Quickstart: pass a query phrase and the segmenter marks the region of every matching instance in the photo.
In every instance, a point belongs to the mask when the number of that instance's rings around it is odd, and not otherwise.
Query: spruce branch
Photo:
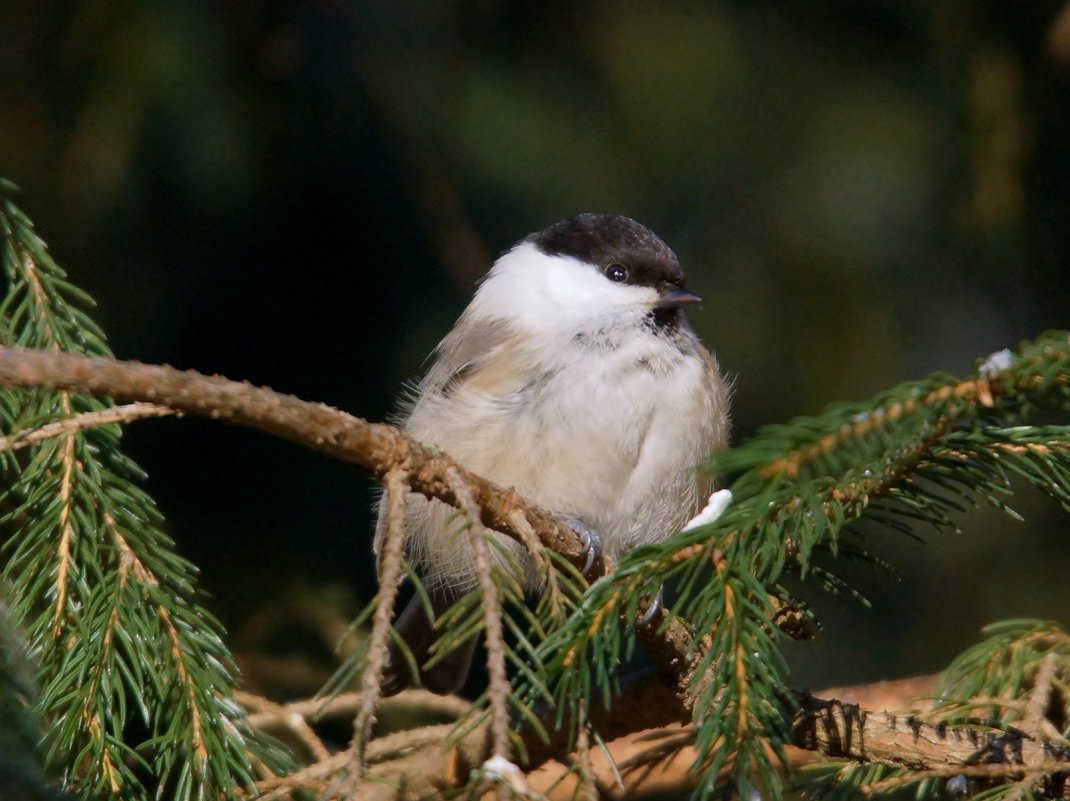
[[[1070,391],[1070,363],[1065,332],[1051,331],[1031,343],[1023,343],[1015,354],[1005,349],[978,363],[974,376],[962,379],[940,373],[922,381],[906,383],[879,395],[866,404],[834,404],[819,416],[801,417],[785,425],[768,426],[760,430],[751,447],[737,449],[717,457],[718,470],[742,473],[738,483],[746,480],[760,486],[796,482],[817,477],[843,474],[846,468],[863,469],[887,443],[928,438],[935,441],[959,425],[973,420],[994,419],[1017,422],[1032,410],[1032,405],[1050,395],[1065,402]]]
[[[414,772],[413,757],[417,758],[420,767],[430,768],[437,758],[441,759],[441,744],[453,731],[453,724],[442,724],[411,731],[404,731],[378,738],[368,745],[365,756],[370,769],[365,789],[383,781],[402,787],[410,775],[415,777],[427,795],[444,786],[457,785],[457,777],[453,775],[453,782],[448,781],[454,767],[444,762],[436,766],[440,771]],[[340,795],[344,790],[337,781],[338,774],[347,767],[352,755],[346,750],[287,775],[258,781],[255,786],[256,795],[252,797],[265,801],[286,797],[296,790],[309,790],[329,799],[351,799],[352,795]]]
[[[805,523],[806,512],[820,512],[823,517],[842,524],[850,516],[843,511],[849,508],[855,515],[867,509],[871,500],[901,487],[903,480],[912,477],[927,455],[938,454],[937,443],[927,441],[897,452],[898,459],[877,475],[853,476],[845,487],[829,482],[804,485],[802,489],[819,490],[819,496],[807,498],[801,493],[790,494],[778,505],[774,504],[775,517],[764,511],[758,518],[764,522],[753,531],[787,518],[801,524],[795,526],[796,533],[819,531],[815,524]],[[671,550],[662,555],[658,567],[669,572],[698,558],[715,568],[730,557],[743,539],[733,526],[719,543],[712,546],[694,533],[690,533],[674,542]],[[1018,385],[1026,391],[1039,389],[1038,395],[1065,386],[1065,372],[1063,368],[1052,369],[1049,363],[1039,364],[1033,361],[1034,372],[1019,379]],[[9,354],[0,351],[0,379],[11,380],[10,376],[29,383],[58,380],[54,373],[45,379],[41,378],[41,361],[35,365],[36,374],[19,376],[8,362],[23,359],[32,362],[43,358],[47,375],[56,363],[52,354],[20,354],[9,358]],[[624,598],[634,598],[644,586],[641,580],[637,581],[634,567],[624,562],[613,580],[618,582],[625,577],[629,583],[622,587],[618,584],[615,588],[620,593],[611,605],[621,606]],[[806,549],[799,547],[800,537],[777,535],[775,559],[768,560],[774,565],[778,559],[782,566],[788,556],[797,560]],[[1046,349],[1052,363],[1059,365],[1066,348],[1066,335],[1049,335],[1046,342],[1039,345],[1041,350]],[[130,385],[121,380],[110,382],[96,380],[97,390],[132,400],[141,399],[137,394],[131,394]],[[179,383],[187,391],[177,396],[186,399],[180,410],[187,412],[201,411],[212,416],[234,417],[232,411],[212,413],[213,407],[202,400],[197,407],[189,401],[190,393],[187,386]],[[75,369],[74,374],[59,375],[58,381],[71,381],[74,388],[83,388],[95,380],[91,377],[93,370],[79,374]],[[729,527],[734,515],[743,516],[739,509],[744,504],[736,503],[735,512],[730,508],[724,520],[719,521],[714,528]],[[760,631],[760,636],[767,636],[768,628],[763,620],[751,633]],[[949,440],[951,448],[961,454],[963,443]],[[584,602],[584,608],[599,609],[598,601],[588,600]],[[1014,447],[1024,447],[1029,453],[1040,453],[1036,447],[1026,447],[1019,443]],[[134,370],[157,370],[162,369],[133,365]],[[1047,445],[1051,454],[1060,450],[1050,441]],[[834,532],[833,525],[826,522],[823,533]],[[63,370],[72,371],[75,365],[69,363],[61,365]],[[732,598],[747,598],[746,593],[733,592]],[[154,390],[153,398],[158,401],[163,397],[159,390]],[[1018,453],[1006,445],[1000,445],[1004,452]],[[689,641],[688,647],[681,649],[686,657],[691,654]],[[601,620],[609,621],[606,611],[601,611]],[[754,620],[764,617],[768,610],[763,610]],[[612,585],[611,581],[604,580],[603,589]],[[339,446],[333,440],[329,447],[334,450]],[[106,363],[108,370],[114,369],[114,363]],[[590,628],[590,617],[584,623],[585,628]],[[748,653],[736,647],[735,654]],[[300,435],[289,434],[290,438],[301,439]],[[637,563],[643,554],[636,554],[634,558]],[[204,379],[210,382],[218,382],[222,379]],[[953,390],[946,393],[951,397],[956,397]],[[142,387],[153,385],[151,379]],[[312,447],[316,446],[315,438],[311,438]],[[174,386],[166,388],[168,392],[175,390]],[[525,514],[525,519],[530,521],[532,516]],[[670,618],[675,622],[680,622],[678,618]],[[241,404],[230,399],[231,404]],[[1053,434],[1058,437],[1061,432],[1057,431]],[[442,492],[445,497],[449,499],[448,493]],[[247,409],[242,414],[250,415]],[[441,458],[440,454],[430,458]],[[138,378],[144,381],[143,375]]]
[[[935,779],[967,779],[991,781],[998,780],[1019,782],[1032,780],[1065,769],[1065,765],[1054,761],[1028,766],[1011,763],[992,763],[976,765],[957,765],[904,772],[899,770],[892,775],[874,782],[862,784],[861,790],[865,795],[870,796],[890,792],[914,784],[918,784]]]
[[[170,551],[151,503],[131,482],[138,470],[120,455],[104,397],[223,419],[273,433],[366,468],[377,478],[456,506],[477,551],[479,588],[442,617],[452,628],[437,643],[434,659],[479,631],[487,635],[492,688],[455,735],[453,773],[433,774],[439,788],[463,785],[464,770],[507,755],[510,708],[533,724],[526,745],[532,765],[544,753],[567,753],[589,730],[593,739],[637,724],[618,717],[628,703],[615,690],[621,661],[642,638],[675,679],[673,700],[655,713],[691,719],[692,729],[673,743],[691,742],[702,796],[718,792],[729,769],[740,792],[780,795],[780,765],[792,740],[846,758],[930,771],[970,758],[945,724],[898,716],[863,715],[847,706],[792,694],[784,684],[776,583],[786,571],[835,584],[836,577],[811,563],[816,550],[838,552],[842,529],[866,515],[905,528],[918,521],[950,526],[960,497],[1005,506],[1009,478],[1016,475],[1069,506],[1070,434],[1066,428],[1022,426],[1037,405],[1070,410],[1070,336],[1054,331],[986,362],[966,379],[938,376],[892,389],[866,404],[852,404],[763,431],[754,441],[715,460],[717,469],[734,473],[732,506],[716,521],[664,543],[636,549],[578,600],[565,582],[534,613],[524,608],[509,549],[482,534],[479,523],[522,541],[542,570],[562,558],[577,567],[584,555],[577,537],[548,514],[390,428],[246,384],[110,359],[100,334],[24,219],[9,204],[3,207],[4,262],[13,286],[1,308],[6,342],[38,349],[0,348],[0,385],[32,390],[0,394],[0,414],[11,436],[35,438],[15,455],[16,439],[0,453],[14,482],[12,523],[29,523],[10,543],[7,570],[31,646],[54,673],[40,707],[60,721],[58,741],[77,751],[80,787],[110,792],[139,787],[147,770],[161,783],[173,782],[182,797],[224,788],[223,776],[248,786],[250,774],[240,713],[228,693],[234,679],[215,624],[195,604],[191,569]],[[1033,791],[1037,765],[1063,764],[1066,717],[1050,717],[1065,697],[1066,677],[1052,646],[1026,671],[1027,637],[1015,639],[1010,669],[970,663],[965,682],[981,682],[981,692],[967,698],[949,693],[948,710],[961,713],[984,703],[1037,728],[1027,743],[1014,731],[966,731],[970,745],[1021,770],[1009,793]],[[388,627],[376,618],[355,725],[354,748],[341,762],[377,778],[414,767],[424,740],[412,734],[380,764],[361,751],[378,701],[377,662]],[[681,588],[675,608],[635,625],[645,601],[669,578]],[[110,712],[128,699],[155,737],[131,748],[123,721]],[[390,560],[376,614],[388,621],[403,560]],[[535,707],[548,699],[556,702],[557,731],[546,731]],[[505,664],[514,666],[528,688],[523,695],[508,684]],[[895,776],[875,772],[850,778],[876,785]],[[266,789],[279,794],[297,786],[293,777]],[[152,659],[141,659],[140,642],[156,644]],[[308,779],[330,789],[324,772],[309,772]],[[66,648],[84,631],[86,647]],[[1015,696],[1015,681],[1030,691]]]
[[[955,723],[980,717],[996,726],[1035,732],[1046,738],[1069,745],[1070,729],[1070,635],[1054,622],[1028,620],[1010,620],[984,628],[985,639],[963,653],[949,666],[937,691],[933,720]]]
[[[47,756],[52,765],[63,765],[66,785],[84,795],[107,794],[147,800],[166,786],[180,800],[219,794],[232,797],[235,786],[252,783],[248,753],[257,750],[269,761],[280,765],[284,757],[248,730],[230,692],[236,676],[218,624],[198,603],[193,567],[175,554],[152,501],[138,484],[144,474],[120,452],[118,422],[172,413],[153,406],[113,408],[111,403],[70,391],[16,391],[8,387],[0,395],[6,511],[4,518],[4,592],[39,670],[40,695],[37,707],[49,727]],[[54,354],[68,351],[99,356],[110,355],[101,332],[83,310],[92,302],[66,278],[11,197],[12,187],[0,183],[0,258],[8,289],[0,308],[0,343],[32,346]],[[135,726],[148,732],[139,738],[130,733]]]
[[[582,579],[569,581],[567,562],[555,561],[557,554],[544,546],[540,541],[533,528],[520,510],[513,510],[508,518],[525,549],[533,561],[540,588],[540,609],[552,623],[558,624],[566,618],[574,605],[574,599],[581,594]]]
[[[589,724],[585,709],[581,709],[581,724],[578,732],[576,746],[576,757],[573,761],[573,765],[579,777],[579,797],[585,801],[599,801],[600,795],[592,764]]]
[[[803,745],[813,738],[821,751],[857,759],[864,750],[869,758],[894,769],[890,772],[844,771],[833,780],[848,795],[886,793],[907,785],[916,787],[919,796],[931,796],[939,779],[948,779],[979,797],[998,798],[1036,791],[1043,797],[1062,797],[1070,771],[1070,742],[1066,738],[1070,689],[1070,638],[1061,627],[1045,621],[1019,620],[993,625],[984,630],[988,637],[956,658],[934,688],[931,709],[907,718],[866,714],[854,707],[804,699],[801,708],[824,710],[835,725],[826,732],[800,731],[797,743]],[[897,735],[887,743],[887,730]]]
[[[995,731],[926,722],[920,715],[869,711],[833,700],[811,698],[804,695],[799,698],[799,713],[793,724],[796,746],[832,757],[920,770],[951,766],[961,767],[984,762],[1030,767],[1058,763],[1065,768],[1070,767],[1070,752],[1063,745],[1018,731]]]
[[[829,409],[822,415],[765,430],[756,440],[715,459],[718,468],[740,471],[730,487],[735,501],[715,523],[684,533],[670,541],[626,553],[613,573],[597,582],[586,595],[579,611],[545,643],[545,652],[555,678],[553,693],[560,704],[575,711],[575,698],[589,692],[588,673],[604,686],[611,681],[621,652],[631,648],[635,632],[603,624],[635,614],[636,600],[676,576],[681,594],[673,611],[692,626],[702,644],[691,676],[692,715],[699,724],[697,763],[713,785],[728,755],[775,793],[776,773],[764,744],[781,758],[780,746],[791,739],[786,724],[790,712],[778,647],[767,590],[788,569],[805,574],[813,568],[809,559],[816,548],[837,549],[841,529],[866,514],[891,517],[903,526],[915,519],[948,526],[953,505],[933,490],[931,482],[990,500],[1006,490],[1004,472],[1012,463],[1017,474],[1065,502],[1070,472],[1064,446],[1070,437],[1066,427],[1025,428],[1011,436],[1010,429],[991,428],[993,422],[1019,423],[1039,402],[1070,410],[1070,335],[1052,331],[993,362],[984,363],[969,380],[940,376],[904,385],[863,404]],[[973,458],[960,458],[941,475],[941,458],[972,448]]]
[[[371,423],[323,404],[312,403],[243,382],[166,367],[0,346],[0,385],[74,390],[127,403],[143,402],[167,407],[179,413],[223,420],[277,435],[332,457],[358,465],[380,480],[394,467],[404,467],[410,488],[455,506],[459,503],[448,482],[448,470],[454,467],[472,492],[483,525],[523,541],[533,532],[552,560],[562,559],[577,569],[585,564],[585,549],[573,530],[518,495],[468,471],[437,449],[415,442],[391,426]],[[638,627],[640,637],[669,677],[686,687],[693,643],[685,624],[661,610]],[[568,589],[553,596],[558,603],[569,593]],[[593,576],[604,570],[604,563],[593,568]],[[558,588],[567,571],[556,579]]]

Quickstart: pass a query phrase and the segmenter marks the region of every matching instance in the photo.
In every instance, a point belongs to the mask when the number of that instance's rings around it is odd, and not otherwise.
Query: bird
[[[685,275],[674,252],[651,229],[622,214],[584,213],[555,223],[520,240],[494,263],[458,320],[433,353],[428,371],[402,401],[398,423],[408,436],[442,450],[466,468],[520,494],[575,529],[590,551],[615,559],[637,546],[664,541],[675,533],[703,506],[714,480],[698,468],[714,452],[726,446],[729,434],[729,393],[715,357],[698,340],[683,311],[702,299],[685,287]],[[477,578],[468,538],[457,534],[456,510],[441,502],[412,492],[406,499],[406,556],[420,573],[436,616],[476,586]],[[422,667],[438,633],[417,595],[394,623],[420,667],[419,683],[435,693],[458,692],[466,679],[475,645],[475,637],[428,670]],[[415,679],[392,643],[383,688],[387,695],[402,690]],[[379,555],[386,528],[385,498],[380,504],[374,549]],[[489,531],[525,565],[522,545]]]

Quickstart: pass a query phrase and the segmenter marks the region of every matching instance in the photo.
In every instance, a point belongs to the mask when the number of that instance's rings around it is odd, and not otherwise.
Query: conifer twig
[[[598,801],[599,794],[592,763],[589,726],[584,702],[580,700],[581,708],[580,721],[576,741],[576,753],[575,766],[578,772],[580,797],[585,801]]]
[[[877,763],[940,775],[1014,776],[1018,774],[1039,775],[1070,767],[1070,751],[1062,744],[1030,736],[1029,732],[982,731],[928,723],[916,714],[873,711],[834,699],[838,696],[899,709],[909,707],[916,696],[931,693],[936,676],[821,691],[822,698],[801,694],[793,720],[797,748],[860,763]],[[391,770],[396,761],[424,749],[431,749],[419,775],[407,777],[406,797],[418,797],[465,784],[468,769],[486,761],[486,723],[459,744],[460,752],[439,750],[446,726],[433,726],[380,738],[369,744],[368,759],[372,776]],[[610,740],[636,732],[680,723],[662,698],[667,691],[661,682],[649,681],[634,687],[621,697],[621,709],[594,710],[592,724]],[[284,786],[313,788],[347,764],[350,752],[343,752],[288,777],[257,783],[262,793]],[[562,750],[549,750],[532,740],[528,773],[550,759],[566,757]],[[694,737],[695,727],[682,728],[662,754],[669,757]],[[647,770],[657,764],[640,758],[631,767]]]
[[[1042,660],[1035,676],[1034,683],[1027,700],[1025,717],[1022,725],[1028,730],[1042,730],[1045,736],[1051,738],[1054,733],[1055,739],[1061,739],[1061,735],[1047,718],[1045,713],[1049,706],[1059,658],[1055,652],[1049,652]]]
[[[560,619],[564,616],[566,607],[565,597],[560,585],[559,578],[544,548],[524,514],[519,510],[513,510],[508,516],[508,520],[514,528],[520,540],[534,561],[542,590],[545,594],[545,598],[554,616]]]
[[[264,719],[276,722],[291,732],[305,747],[316,762],[329,758],[331,754],[320,738],[308,723],[304,716],[292,711],[288,711],[286,707],[259,695],[238,690],[235,694],[235,699],[248,709],[257,710],[247,718],[251,726],[255,714],[261,715]]]
[[[490,556],[487,550],[486,535],[478,524],[478,510],[467,486],[458,472],[449,469],[447,478],[455,495],[461,502],[461,508],[468,517],[468,535],[482,598],[482,611],[489,680],[488,693],[491,711],[491,722],[490,726],[492,757],[509,758],[509,721],[508,700],[511,690],[506,673],[504,636],[501,617],[502,612],[498,589],[493,577]]]
[[[912,771],[902,775],[897,775],[870,785],[863,785],[860,789],[864,795],[871,796],[931,778],[950,778],[958,776],[989,780],[1010,778],[1016,775],[1023,775],[1027,777],[1040,777],[1048,773],[1065,770],[1065,763],[1050,761],[1028,766],[1011,763],[990,763],[971,765],[957,765],[931,768],[923,770]]]
[[[354,716],[361,705],[361,694],[357,692],[342,693],[330,698],[314,697],[278,705],[268,709],[262,702],[274,703],[259,695],[243,690],[238,690],[235,697],[247,709],[255,710],[248,715],[247,720],[251,727],[262,729],[274,726],[287,726],[286,718],[295,715],[307,720],[336,716]],[[471,703],[461,697],[438,695],[422,689],[408,689],[398,694],[382,700],[381,705],[395,707],[412,706],[433,714],[453,718],[460,718],[470,710]]]
[[[41,750],[55,768],[64,790],[79,795],[148,799],[166,791],[179,801],[220,796],[253,782],[253,762],[280,771],[289,756],[267,740],[251,736],[233,699],[234,669],[218,623],[199,603],[193,566],[173,551],[154,502],[140,487],[141,469],[119,448],[120,432],[114,423],[174,412],[139,408],[110,409],[111,403],[58,387],[54,391],[0,392],[0,423],[7,436],[3,441],[5,524],[1,574],[26,646],[37,664],[42,718],[48,722],[49,744]],[[0,305],[0,342],[30,347],[52,355],[110,356],[103,332],[86,312],[93,300],[71,283],[11,197],[17,189],[0,178],[0,272],[6,280],[6,292]],[[11,458],[10,451],[34,445],[30,458]],[[152,403],[151,396],[132,400]]]
[[[387,525],[379,565],[379,591],[368,644],[367,662],[362,676],[360,706],[354,720],[348,786],[350,794],[355,795],[366,767],[365,755],[380,695],[382,675],[392,623],[397,591],[404,576],[402,568],[405,533],[405,509],[407,490],[404,472],[401,468],[395,468],[385,475],[384,483],[386,495]]]
[[[180,413],[218,419],[269,433],[363,468],[381,481],[393,468],[403,467],[410,488],[457,507],[462,504],[448,475],[452,469],[470,493],[476,515],[483,525],[521,541],[533,531],[539,542],[580,568],[586,564],[586,549],[574,531],[512,490],[503,488],[465,469],[439,450],[410,439],[394,426],[370,422],[328,406],[249,384],[171,367],[0,345],[0,386],[66,389],[125,402],[147,402],[171,408]],[[688,671],[693,660],[692,640],[685,625],[675,618],[666,623],[663,609],[636,628],[657,662],[681,691],[686,688]],[[605,571],[604,560],[589,571],[593,578]],[[531,529],[516,529],[521,515]]]
[[[387,772],[391,763],[398,762],[415,753],[428,749],[439,750],[453,728],[453,724],[438,724],[415,730],[399,732],[379,738],[369,744],[365,757],[376,774]],[[338,772],[347,766],[352,757],[348,749],[306,767],[288,776],[278,777],[257,782],[255,788],[260,795],[256,796],[261,801],[280,798],[293,790],[306,789],[321,790]],[[441,781],[440,776],[429,773],[420,778],[431,783]],[[377,770],[378,766],[383,766],[383,770]],[[442,765],[443,772],[448,766]]]
[[[155,404],[137,402],[82,413],[46,424],[38,428],[26,429],[7,436],[0,437],[0,452],[13,451],[34,445],[53,438],[107,425],[127,423],[146,418],[159,417],[178,414],[175,410],[168,407]]]
[[[64,615],[67,603],[67,580],[70,569],[71,553],[71,541],[74,534],[71,518],[72,506],[72,487],[75,462],[75,439],[73,433],[68,433],[65,437],[60,456],[61,470],[60,486],[58,491],[60,510],[58,521],[59,539],[57,546],[57,560],[56,577],[54,583],[54,610],[52,620],[52,637],[58,639],[64,630]],[[63,391],[60,395],[61,408],[66,416],[71,413],[69,394]]]
[[[956,417],[960,418],[978,407],[991,408],[994,404],[994,388],[987,374],[981,373],[976,377],[940,387],[920,397],[893,401],[886,405],[859,416],[846,425],[837,434],[828,434],[809,444],[782,455],[762,468],[761,473],[769,478],[782,474],[792,477],[797,476],[802,466],[850,440],[860,438],[922,408],[946,403],[950,398],[961,401]],[[955,421],[945,416],[940,424],[943,429],[948,427]]]

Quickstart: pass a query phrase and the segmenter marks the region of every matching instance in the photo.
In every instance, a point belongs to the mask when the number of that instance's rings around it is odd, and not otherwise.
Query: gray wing
[[[431,442],[434,437],[426,418],[434,418],[434,414],[422,414],[434,406],[449,402],[450,397],[464,384],[490,393],[506,393],[519,379],[510,368],[514,366],[519,341],[513,328],[501,320],[473,320],[466,312],[452,330],[436,347],[433,364],[420,382],[401,400],[399,413],[393,421],[418,439]],[[378,503],[378,517],[373,551],[378,557],[386,526],[385,498]],[[409,507],[423,503],[422,497],[412,495]],[[409,514],[410,525],[414,515]]]
[[[476,382],[490,385],[488,373],[502,373],[506,364],[511,361],[508,351],[515,349],[518,340],[513,328],[501,319],[477,320],[464,313],[454,328],[436,348],[434,363],[418,386],[418,395],[412,406],[418,405],[421,397],[425,395],[441,394],[450,395],[462,384]]]
[[[456,404],[467,402],[451,397],[463,386],[480,385],[480,389],[489,390],[492,384],[501,384],[515,363],[514,354],[509,352],[516,340],[508,326],[500,321],[472,321],[466,314],[436,349],[434,363],[405,404],[401,425],[416,439],[431,441],[441,433],[442,419],[448,421]],[[430,648],[440,635],[418,596],[413,598],[395,623],[396,629],[410,650],[418,670],[417,676],[411,675],[397,642],[390,641],[388,665],[384,676],[383,693],[392,695],[417,682],[434,693],[451,694],[459,691],[468,675],[478,637],[473,637],[429,669],[424,666],[430,657]],[[421,544],[420,529],[434,519],[431,510],[435,505],[419,495],[410,494],[406,511],[407,531],[406,557],[410,562],[417,561]],[[450,607],[458,596],[452,588],[434,581],[427,586],[435,618]],[[386,527],[385,503],[381,501],[374,548],[378,556]],[[439,529],[441,521],[431,526]]]

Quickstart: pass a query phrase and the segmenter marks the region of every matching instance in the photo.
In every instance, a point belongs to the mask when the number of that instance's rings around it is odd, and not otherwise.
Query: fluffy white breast
[[[605,277],[598,266],[587,264],[573,257],[547,255],[530,242],[521,242],[497,261],[478,290],[471,304],[471,311],[480,316],[506,320],[511,324],[532,333],[544,333],[554,330],[584,331],[623,317],[645,315],[657,300],[657,293],[653,288],[615,283]]]
[[[554,513],[581,519],[600,533],[611,558],[640,543],[660,540],[674,532],[695,512],[706,487],[695,466],[725,439],[723,390],[714,365],[685,325],[673,335],[656,330],[647,319],[659,296],[653,288],[611,282],[596,266],[571,257],[547,255],[526,241],[497,260],[440,353],[405,426],[412,437],[438,445],[470,469],[517,491]],[[458,528],[452,508],[414,496],[408,514],[411,554],[435,583],[465,588],[474,582],[473,562],[464,539],[449,535]],[[518,544],[502,542],[520,556]]]

